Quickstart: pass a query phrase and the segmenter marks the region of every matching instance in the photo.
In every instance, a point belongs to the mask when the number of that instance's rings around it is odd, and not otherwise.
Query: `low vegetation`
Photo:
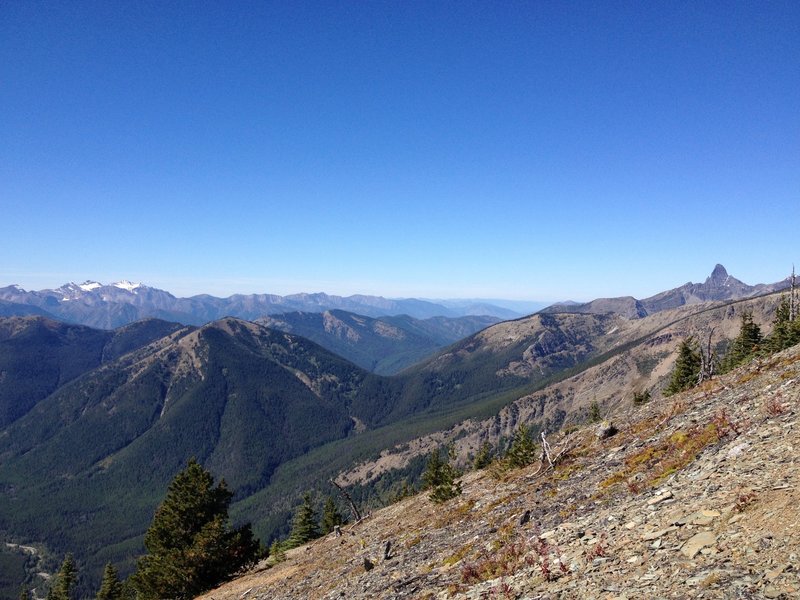
[[[717,443],[727,436],[739,433],[738,425],[732,422],[725,412],[719,411],[710,422],[689,429],[676,431],[667,438],[657,443],[646,445],[640,450],[626,458],[621,469],[613,473],[600,483],[600,489],[605,490],[623,484],[634,494],[660,485],[671,475],[683,469],[696,459],[698,455],[708,447]]]

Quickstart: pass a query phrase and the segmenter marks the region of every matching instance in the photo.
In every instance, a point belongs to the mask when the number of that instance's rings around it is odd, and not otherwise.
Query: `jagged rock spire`
[[[729,277],[728,273],[724,266],[720,264],[716,264],[716,265],[707,281],[723,281]]]

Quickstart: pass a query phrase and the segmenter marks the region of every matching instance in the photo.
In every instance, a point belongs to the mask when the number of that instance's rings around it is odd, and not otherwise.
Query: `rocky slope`
[[[416,458],[443,444],[453,444],[460,467],[467,466],[484,441],[496,447],[511,437],[518,424],[524,422],[535,429],[556,430],[585,420],[592,404],[597,404],[602,414],[607,414],[630,402],[634,393],[648,390],[655,399],[661,398],[661,389],[666,385],[681,341],[692,334],[705,342],[711,333],[712,348],[720,347],[738,334],[742,313],[749,312],[765,333],[769,332],[780,294],[773,294],[726,304],[691,305],[637,319],[606,315],[606,324],[600,335],[586,338],[605,352],[591,365],[575,375],[552,383],[543,389],[518,397],[487,419],[468,419],[447,430],[420,437],[400,446],[384,449],[377,458],[357,465],[339,476],[339,481],[346,485],[368,483],[391,471],[404,468]],[[536,315],[518,321],[502,323],[476,335],[474,345],[486,352],[480,341],[496,352],[501,342],[520,336],[530,348],[519,352],[497,369],[499,374],[524,371],[535,373],[553,360],[552,356],[538,356],[535,349],[538,342],[549,333],[547,329],[534,328],[535,336],[522,336],[525,328],[546,315]],[[574,331],[578,323],[572,322],[564,331]],[[578,346],[573,342],[569,346],[573,352]],[[581,335],[587,335],[584,324]]]
[[[464,494],[443,505],[434,505],[424,493],[399,502],[343,529],[341,538],[333,534],[288,553],[287,560],[272,567],[263,562],[255,570],[203,596],[205,600],[431,598],[792,598],[800,596],[800,462],[797,457],[800,427],[800,346],[764,360],[755,362],[693,390],[636,408],[629,403],[617,406],[611,416],[618,432],[602,439],[591,426],[549,438],[555,460],[505,473],[491,468],[464,476]]]

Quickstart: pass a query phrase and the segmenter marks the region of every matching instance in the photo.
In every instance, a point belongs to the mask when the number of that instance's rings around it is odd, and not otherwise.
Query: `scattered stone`
[[[519,526],[523,526],[529,522],[530,520],[531,515],[531,511],[530,510],[526,510],[519,520]]]
[[[543,539],[548,539],[554,536],[556,532],[555,530],[550,530],[548,531],[543,533],[539,535],[539,538],[545,540]]]
[[[675,524],[680,525],[684,525],[689,524],[699,526],[706,526],[711,524],[715,518],[720,517],[720,512],[713,510],[702,510],[686,515],[675,521]]]
[[[370,571],[374,568],[374,564],[368,557],[364,557],[363,562],[363,566],[366,572]]]
[[[736,514],[729,519],[728,523],[730,524],[734,524],[738,522],[746,517],[742,514]]]
[[[611,421],[605,420],[599,423],[596,429],[595,434],[598,439],[606,439],[618,433],[618,430]]]
[[[727,455],[726,453],[727,458],[734,458],[738,456],[743,452],[750,446],[746,441],[741,443],[737,444],[728,450]]]
[[[767,580],[771,582],[775,580],[786,570],[792,565],[784,564],[775,569],[767,572],[765,576]]]
[[[716,542],[716,538],[713,533],[705,531],[695,535],[685,542],[681,549],[682,554],[691,559],[695,557],[702,549],[712,545]]]
[[[676,526],[671,526],[657,531],[645,533],[641,536],[644,541],[650,541],[655,540],[672,531],[678,530]]]
[[[653,506],[664,501],[673,497],[671,490],[665,490],[664,492],[660,493],[647,501],[648,506]]]

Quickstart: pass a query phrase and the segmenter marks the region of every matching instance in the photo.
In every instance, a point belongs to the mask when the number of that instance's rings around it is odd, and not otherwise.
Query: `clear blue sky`
[[[468,2],[464,1],[262,2],[61,1],[3,0],[0,4],[0,283],[36,289],[89,278],[109,282],[127,277],[180,294],[316,291],[426,297],[485,297],[548,300],[630,294],[640,298],[687,281],[703,281],[718,261],[746,283],[781,280],[800,259],[800,12],[799,2]]]

